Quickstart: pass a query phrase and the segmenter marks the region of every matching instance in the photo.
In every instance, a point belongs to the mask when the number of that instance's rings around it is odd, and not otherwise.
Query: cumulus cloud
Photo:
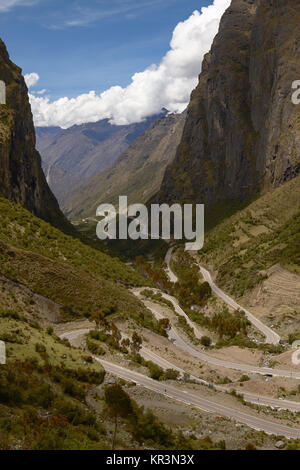
[[[38,74],[36,73],[29,73],[31,74],[26,74],[24,77],[27,87],[29,88],[36,85],[40,78]]]
[[[196,10],[187,20],[178,24],[174,30],[169,50],[159,65],[152,65],[144,71],[133,76],[130,84],[125,88],[114,86],[99,95],[92,91],[72,99],[65,97],[52,102],[49,97],[36,96],[30,95],[31,103],[36,126],[59,126],[67,128],[75,124],[80,124],[88,122],[95,122],[101,119],[108,118],[114,124],[121,125],[139,122],[151,115],[160,112],[163,107],[172,112],[182,112],[188,104],[191,91],[196,86],[204,54],[209,50],[214,37],[218,30],[220,19],[225,10],[230,4],[230,0],[214,0],[213,4],[207,7],[203,7],[200,12]],[[33,82],[37,74],[29,74],[28,84]]]

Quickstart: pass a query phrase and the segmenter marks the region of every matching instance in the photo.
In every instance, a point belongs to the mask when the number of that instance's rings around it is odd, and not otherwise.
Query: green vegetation
[[[102,383],[105,375],[103,368],[97,363],[91,363],[87,365],[85,359],[80,350],[73,349],[54,335],[49,335],[40,328],[32,326],[30,321],[15,312],[2,310],[0,319],[1,335],[12,338],[6,343],[7,359],[7,364],[0,367],[0,449],[4,450],[11,449],[53,450],[64,449],[107,449],[103,434],[103,427],[94,413],[86,408],[86,397],[92,387]]]
[[[105,355],[105,351],[101,345],[89,338],[87,338],[86,341],[86,345],[89,351],[93,354],[99,356]]]
[[[186,318],[181,315],[178,315],[177,327],[183,330],[189,337],[191,341],[195,344],[199,344],[200,342],[195,336],[193,328],[189,325],[186,319]],[[190,317],[190,312],[193,312],[191,311],[187,313]]]
[[[119,418],[128,419],[133,412],[130,398],[118,383],[113,385],[105,389],[105,402],[108,415],[113,418],[115,423],[112,445],[112,450],[114,450],[116,441],[118,421]]]
[[[300,177],[298,176],[272,192],[266,194],[232,216],[207,233],[205,245],[200,254],[202,262],[208,265],[213,265],[218,273],[217,283],[236,296],[243,296],[247,291],[252,289],[267,277],[267,270],[278,263],[293,272],[300,273]]]
[[[65,340],[61,340],[54,334],[50,336],[30,320],[23,317],[16,312],[0,309],[0,338],[6,342],[6,352],[9,363],[16,362],[22,362],[25,358],[38,369],[47,367],[50,370],[57,368],[64,371],[65,375],[79,378],[85,374],[85,380],[90,373],[95,373],[101,371],[103,380],[103,368],[97,364],[92,363],[87,368],[85,359],[81,351],[75,349],[71,349],[69,343]],[[85,370],[84,374],[81,369]]]
[[[159,381],[170,380],[177,380],[179,376],[180,375],[178,371],[171,369],[167,369],[166,371],[156,364],[151,361],[148,361],[143,358],[140,354],[134,354],[132,357],[132,361],[140,366],[142,366],[148,368],[150,377],[155,380]]]
[[[169,291],[172,289],[172,285],[169,281],[168,277],[163,268],[164,263],[162,258],[158,258],[150,262],[143,256],[137,256],[135,262],[135,266],[138,272],[149,279],[151,279],[153,284],[159,288],[163,290]]]
[[[198,439],[194,436],[186,437],[181,433],[174,432],[163,425],[153,413],[149,409],[145,411],[143,407],[139,407],[135,401],[131,399],[118,383],[105,388],[105,401],[107,406],[108,414],[113,418],[115,425],[112,446],[113,450],[115,447],[117,433],[118,421],[121,418],[125,420],[127,429],[135,440],[140,444],[144,444],[149,448],[153,448],[175,450],[214,450],[224,448],[224,442],[214,444],[209,437]]]
[[[166,305],[171,309],[173,310],[174,308],[173,303],[163,297],[161,292],[154,292],[154,291],[150,289],[146,289],[142,291],[141,290],[141,295],[145,296],[145,297],[150,299],[156,302],[165,304]]]
[[[118,394],[110,393],[106,387],[104,399],[93,398],[97,405],[95,409],[88,398],[95,396],[95,390],[104,380],[104,370],[98,363],[60,339],[52,331],[51,335],[37,326],[32,326],[30,321],[16,312],[2,310],[0,320],[1,334],[11,334],[11,342],[7,343],[7,364],[0,367],[0,450],[92,450],[109,449],[111,439],[108,435],[108,431],[115,430],[116,421],[122,424],[122,435],[119,442],[115,433],[114,445],[134,449],[144,445],[157,449],[211,449],[220,448],[208,438],[198,440],[192,437],[187,437],[172,431],[162,424],[152,412],[138,406],[117,384]],[[167,378],[173,379],[176,373],[167,370]],[[132,342],[139,343],[139,338],[134,337]]]
[[[235,338],[239,334],[243,334],[241,335],[247,336],[247,328],[250,324],[249,320],[248,320],[243,312],[238,311],[233,314],[229,312],[228,308],[224,308],[222,311],[214,315],[211,320],[210,323],[211,328],[218,333],[220,340],[224,337],[231,339]]]
[[[1,214],[0,229],[0,273],[7,278],[24,285],[34,292],[52,300],[59,305],[62,319],[84,316],[89,317],[96,312],[102,312],[105,316],[116,313],[132,316],[140,324],[151,329],[160,330],[151,313],[125,287],[146,285],[151,283],[118,260],[88,246],[78,240],[64,234],[43,221],[35,217],[21,207],[0,197],[0,208]]]
[[[166,253],[168,249],[167,243],[163,240],[133,240],[129,239],[127,240],[111,240],[101,241],[100,249],[106,251],[110,256],[119,258],[125,262],[129,261],[134,262],[137,256],[150,257],[156,259],[164,259]],[[94,218],[91,219],[85,219],[85,222],[76,222],[76,230],[84,237],[84,241],[87,241],[91,244],[99,247],[99,242],[94,242],[97,223]]]
[[[122,341],[122,336],[119,330],[113,323],[109,322],[102,322],[102,330],[91,330],[88,334],[86,339],[86,343],[87,347],[91,353],[101,356],[105,354],[105,350],[103,347],[104,343],[111,352],[118,351],[124,354],[128,354],[129,352],[126,346]]]
[[[117,282],[127,286],[140,286],[147,285],[147,281],[130,268],[125,265],[118,260],[107,255],[84,244],[79,240],[66,235],[42,220],[37,218],[20,206],[1,197],[0,200],[0,211],[1,215],[0,228],[0,240],[9,245],[41,255],[59,263],[63,263],[84,271],[90,275]]]
[[[242,376],[241,377],[239,381],[242,382],[240,383],[246,382],[250,380],[249,376],[245,375],[244,375]]]
[[[300,331],[296,331],[292,333],[291,333],[288,338],[288,341],[291,346],[295,341],[296,341],[300,340]]]
[[[201,306],[205,305],[212,294],[211,288],[207,282],[200,283],[199,268],[188,253],[183,250],[183,248],[179,248],[176,252],[172,260],[172,268],[178,277],[179,280],[173,288],[174,295],[177,297],[183,307],[189,308],[194,305]]]
[[[203,336],[200,341],[201,344],[206,347],[210,347],[212,343],[212,342],[211,338],[207,336]]]

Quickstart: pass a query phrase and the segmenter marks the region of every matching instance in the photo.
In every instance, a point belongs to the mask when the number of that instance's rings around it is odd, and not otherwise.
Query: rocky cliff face
[[[68,227],[68,223],[62,214],[55,198],[49,189],[42,170],[40,155],[35,149],[35,134],[27,88],[21,73],[21,69],[11,62],[4,43],[0,39],[0,79],[6,83],[6,105],[0,104],[0,192],[7,198],[22,205],[34,214],[60,227]]]
[[[182,140],[174,161],[167,169],[158,198],[161,202],[203,202],[209,205],[229,199],[247,199],[256,193],[271,189],[296,176],[300,169],[300,107],[291,103],[292,82],[300,79],[300,0],[233,0],[231,6],[225,13],[210,52],[205,56],[198,86],[192,94]]]

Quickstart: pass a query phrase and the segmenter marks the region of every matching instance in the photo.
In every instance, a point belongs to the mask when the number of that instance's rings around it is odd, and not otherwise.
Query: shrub
[[[161,380],[164,376],[164,370],[153,362],[149,361],[147,364],[150,373],[150,377],[155,380]]]
[[[63,392],[71,396],[80,400],[84,399],[86,395],[86,393],[84,389],[73,380],[75,379],[65,379],[64,383],[63,384]]]
[[[240,382],[246,382],[250,380],[249,376],[245,375],[244,375],[240,378]]]
[[[203,336],[200,341],[200,342],[203,346],[207,347],[211,346],[212,342],[211,338],[207,336]]]
[[[29,399],[29,403],[33,405],[37,405],[47,409],[51,406],[55,396],[51,389],[51,387],[47,385],[42,385],[37,387],[30,390]]]
[[[167,380],[177,380],[179,376],[180,372],[172,369],[167,369],[164,374],[164,379]]]
[[[97,355],[102,356],[105,354],[105,350],[96,342],[88,338],[86,341],[86,344],[89,351],[93,354]]]
[[[83,425],[92,426],[96,425],[96,418],[95,414],[89,411],[84,410],[81,406],[70,403],[65,400],[61,399],[55,402],[55,407],[58,415],[65,416],[69,422],[75,426]]]
[[[52,335],[54,331],[53,327],[49,326],[48,326],[47,330],[47,334],[51,336],[52,336]]]
[[[35,347],[36,352],[40,353],[44,353],[46,352],[46,348],[44,344],[40,343],[37,343],[36,342]]]

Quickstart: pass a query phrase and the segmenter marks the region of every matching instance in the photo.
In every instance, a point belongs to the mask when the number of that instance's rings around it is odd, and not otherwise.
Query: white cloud
[[[44,89],[36,91],[36,94],[40,95],[44,95],[47,91],[46,89]]]
[[[64,128],[87,122],[95,122],[101,119],[108,118],[114,123],[120,125],[138,122],[151,115],[159,112],[164,106],[171,112],[182,112],[188,104],[191,91],[196,86],[204,54],[208,51],[217,32],[221,16],[230,4],[230,0],[214,0],[213,4],[193,13],[187,20],[178,24],[174,31],[169,50],[159,65],[152,65],[143,72],[134,74],[131,84],[125,88],[114,86],[99,95],[92,91],[72,99],[65,97],[53,102],[47,97],[29,95],[36,126],[60,126]]]
[[[27,87],[29,88],[35,85],[36,85],[40,78],[38,74],[36,73],[29,73],[31,74],[26,74],[24,77]]]
[[[39,1],[37,0],[0,0],[0,13],[3,12],[7,12],[11,10],[13,8],[17,6],[31,6],[37,3]]]

